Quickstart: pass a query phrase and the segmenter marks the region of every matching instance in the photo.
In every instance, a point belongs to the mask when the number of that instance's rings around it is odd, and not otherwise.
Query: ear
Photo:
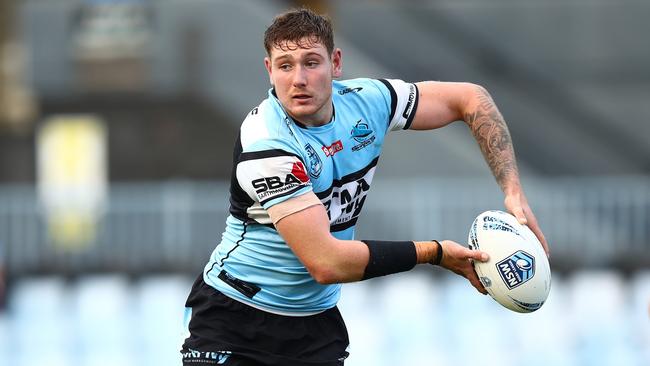
[[[333,78],[338,78],[342,76],[342,52],[340,48],[337,48],[333,51],[332,56],[332,74]]]
[[[269,77],[270,84],[273,85],[272,72],[272,66],[271,61],[269,57],[265,57],[264,60],[265,67],[268,73]]]

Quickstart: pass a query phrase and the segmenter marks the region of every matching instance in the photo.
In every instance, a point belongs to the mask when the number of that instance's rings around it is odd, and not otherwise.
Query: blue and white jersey
[[[264,101],[250,112],[242,124],[234,152],[230,194],[230,213],[221,243],[214,250],[204,272],[204,281],[228,296],[249,305],[274,313],[297,316],[314,314],[335,306],[340,296],[340,285],[323,285],[316,282],[276,230],[266,210],[277,203],[313,191],[327,209],[332,235],[343,240],[353,239],[355,226],[371,184],[386,133],[391,130],[408,129],[417,109],[418,93],[416,85],[398,80],[354,79],[334,82],[332,95],[334,114],[331,123],[316,127],[306,127],[288,116],[271,89]]]

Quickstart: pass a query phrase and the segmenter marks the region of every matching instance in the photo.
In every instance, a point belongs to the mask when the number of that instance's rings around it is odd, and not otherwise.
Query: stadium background
[[[219,239],[226,214],[232,143],[242,117],[265,96],[268,87],[261,36],[274,15],[296,3],[283,1],[154,0],[0,0],[0,295],[0,365],[178,365],[182,306],[190,285]],[[535,0],[349,1],[307,1],[334,19],[337,45],[343,48],[345,78],[363,76],[426,80],[472,81],[487,87],[510,125],[528,198],[552,247],[553,288],[547,304],[535,314],[513,314],[477,293],[461,279],[437,270],[426,270],[344,286],[341,308],[352,336],[350,365],[650,365],[650,85],[649,2],[630,0]],[[459,123],[434,133],[395,133],[388,140],[357,236],[390,239],[439,237],[465,242],[469,224],[480,211],[502,207],[501,195],[466,127]]]

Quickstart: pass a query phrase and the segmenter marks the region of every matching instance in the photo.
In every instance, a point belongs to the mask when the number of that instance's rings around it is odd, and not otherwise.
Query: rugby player
[[[304,8],[278,15],[263,36],[267,53],[264,62],[272,86],[266,98],[248,114],[243,122],[234,148],[230,195],[230,212],[221,241],[193,286],[186,303],[188,334],[181,351],[184,365],[342,365],[347,356],[348,336],[344,322],[336,306],[340,293],[341,283],[359,281],[410,270],[418,264],[437,265],[463,276],[481,293],[486,293],[471,265],[472,260],[487,261],[487,253],[469,249],[450,240],[404,241],[354,240],[355,226],[371,185],[383,142],[388,132],[404,130],[433,130],[462,119],[469,127],[505,196],[505,208],[531,228],[549,252],[547,244],[522,190],[510,136],[503,118],[486,89],[470,83],[426,82],[411,83],[400,80],[374,79],[333,80],[342,74],[342,51],[334,46],[332,28],[329,19]]]

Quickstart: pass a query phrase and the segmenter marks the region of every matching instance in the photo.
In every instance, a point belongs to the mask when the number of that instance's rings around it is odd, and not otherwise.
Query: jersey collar
[[[271,88],[269,91],[269,95],[275,102],[282,112],[284,116],[284,118],[289,120],[293,122],[298,127],[303,129],[314,130],[326,129],[330,127],[336,120],[336,108],[333,99],[332,100],[333,114],[331,120],[327,124],[320,126],[310,127],[292,118],[286,111],[279,100],[276,93],[275,88]]]

